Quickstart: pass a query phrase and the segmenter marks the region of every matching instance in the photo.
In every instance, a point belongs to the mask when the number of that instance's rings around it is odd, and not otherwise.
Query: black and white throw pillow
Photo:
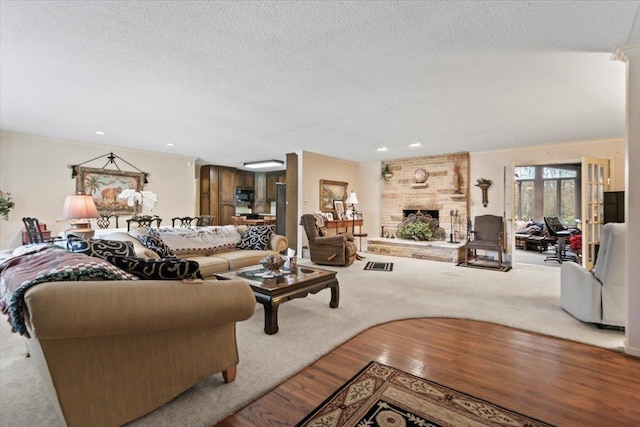
[[[134,257],[136,256],[133,243],[124,241],[116,241],[97,239],[90,239],[86,240],[73,236],[69,236],[67,243],[67,249],[69,252],[80,253],[94,257],[105,258],[108,256],[129,256]]]
[[[131,257],[111,256],[105,259],[115,266],[143,280],[172,280],[181,279],[202,278],[198,262],[192,260],[164,259],[148,259]]]
[[[275,225],[271,224],[270,225],[252,226],[248,226],[244,235],[236,247],[239,249],[266,250],[269,246],[269,241],[271,236],[275,231]]]
[[[161,258],[168,258],[172,257],[175,258],[175,254],[170,247],[165,244],[160,235],[158,231],[150,227],[146,235],[138,235],[136,236],[141,243],[141,244],[157,253]]]

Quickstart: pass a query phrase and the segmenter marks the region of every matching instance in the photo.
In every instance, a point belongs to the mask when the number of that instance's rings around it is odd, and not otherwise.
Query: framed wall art
[[[342,201],[346,200],[348,183],[344,182],[325,180],[320,180],[320,210],[324,212],[334,212],[335,208],[334,201]]]
[[[98,210],[101,214],[134,215],[134,207],[127,204],[127,200],[118,198],[118,196],[124,189],[133,189],[137,191],[142,191],[144,182],[145,174],[141,172],[126,172],[122,171],[82,167],[78,166],[76,180],[76,192],[92,196]]]

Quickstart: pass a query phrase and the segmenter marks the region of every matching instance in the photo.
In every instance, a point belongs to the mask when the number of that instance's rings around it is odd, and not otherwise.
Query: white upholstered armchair
[[[625,250],[626,228],[624,223],[608,223],[603,226],[601,242],[595,266],[592,271],[588,271],[578,264],[571,262],[564,262],[561,267],[561,305],[563,309],[581,321],[593,323],[600,325],[625,326],[627,307],[627,294],[624,276],[626,269],[626,255]]]

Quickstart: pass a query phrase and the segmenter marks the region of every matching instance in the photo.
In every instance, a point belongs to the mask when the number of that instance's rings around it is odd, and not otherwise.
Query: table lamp
[[[355,234],[355,217],[356,215],[355,204],[358,204],[356,193],[352,190],[348,197],[346,201],[347,204],[351,204],[352,208],[352,234]]]
[[[66,196],[62,214],[60,220],[68,220],[72,227],[65,231],[65,236],[73,235],[84,238],[89,238],[93,237],[94,232],[91,228],[90,219],[101,217],[97,209],[92,196],[88,195],[76,194],[78,195],[70,195]]]

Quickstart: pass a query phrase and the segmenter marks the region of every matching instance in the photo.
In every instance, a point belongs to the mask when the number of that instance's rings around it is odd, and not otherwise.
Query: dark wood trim
[[[553,424],[565,426],[640,425],[640,374],[640,360],[609,350],[489,323],[460,319],[427,318],[395,321],[371,328],[337,348],[282,384],[217,425],[222,427],[239,426],[294,425],[355,374],[371,360],[376,360],[504,407]]]

